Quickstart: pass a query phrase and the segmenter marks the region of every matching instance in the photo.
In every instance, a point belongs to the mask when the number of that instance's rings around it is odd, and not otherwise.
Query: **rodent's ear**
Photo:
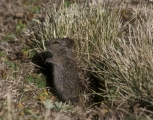
[[[75,43],[73,39],[67,38],[65,38],[67,42],[67,46],[68,48],[72,48],[74,44]]]

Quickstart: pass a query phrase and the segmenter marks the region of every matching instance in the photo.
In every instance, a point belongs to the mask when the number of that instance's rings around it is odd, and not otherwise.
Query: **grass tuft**
[[[133,111],[136,113],[139,111],[133,108],[138,104],[139,107],[144,107],[148,114],[152,114],[152,112],[148,112],[150,108],[153,109],[153,66],[152,68],[153,60],[153,45],[152,41],[153,39],[152,26],[153,22],[149,12],[146,11],[153,11],[151,7],[139,6],[136,8],[125,8],[124,6],[116,7],[110,8],[109,6],[103,5],[79,6],[75,4],[72,4],[67,7],[62,7],[57,11],[48,11],[44,21],[34,20],[36,25],[34,27],[35,38],[36,48],[39,51],[45,51],[44,42],[53,38],[65,37],[69,37],[75,40],[76,44],[75,52],[76,52],[78,60],[80,64],[81,69],[92,74],[97,78],[100,85],[98,92],[94,91],[93,93],[105,97],[104,102],[106,102],[110,108],[116,107],[118,110],[122,108],[123,112],[129,113]],[[146,112],[142,111],[144,116],[147,118]],[[137,119],[141,117],[141,116],[136,117]],[[129,109],[129,111],[124,109]]]

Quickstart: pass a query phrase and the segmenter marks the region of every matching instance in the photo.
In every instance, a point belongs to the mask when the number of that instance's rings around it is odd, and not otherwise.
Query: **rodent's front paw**
[[[51,60],[51,58],[47,58],[46,60],[47,61],[45,62],[52,63]]]
[[[62,65],[58,62],[60,61],[56,61],[52,58],[47,58],[46,61],[48,63],[50,63],[60,66]]]

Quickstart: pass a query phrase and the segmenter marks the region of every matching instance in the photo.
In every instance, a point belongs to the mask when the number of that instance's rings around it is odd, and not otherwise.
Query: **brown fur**
[[[61,98],[64,101],[78,102],[78,98],[80,87],[79,79],[77,70],[76,65],[76,61],[75,63],[74,56],[72,51],[72,47],[74,44],[74,40],[67,38],[63,38],[61,39],[54,39],[46,42],[45,45],[47,49],[48,52],[52,54],[52,57],[47,58],[46,62],[54,64],[53,65],[53,71],[54,85],[58,94]]]

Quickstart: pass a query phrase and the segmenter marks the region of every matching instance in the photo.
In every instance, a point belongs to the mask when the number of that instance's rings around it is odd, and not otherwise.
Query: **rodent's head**
[[[50,52],[54,55],[63,55],[68,53],[72,51],[71,50],[74,44],[74,40],[73,40],[69,38],[58,38],[56,39],[55,39],[48,41],[45,42],[45,47],[48,49],[46,50]]]

